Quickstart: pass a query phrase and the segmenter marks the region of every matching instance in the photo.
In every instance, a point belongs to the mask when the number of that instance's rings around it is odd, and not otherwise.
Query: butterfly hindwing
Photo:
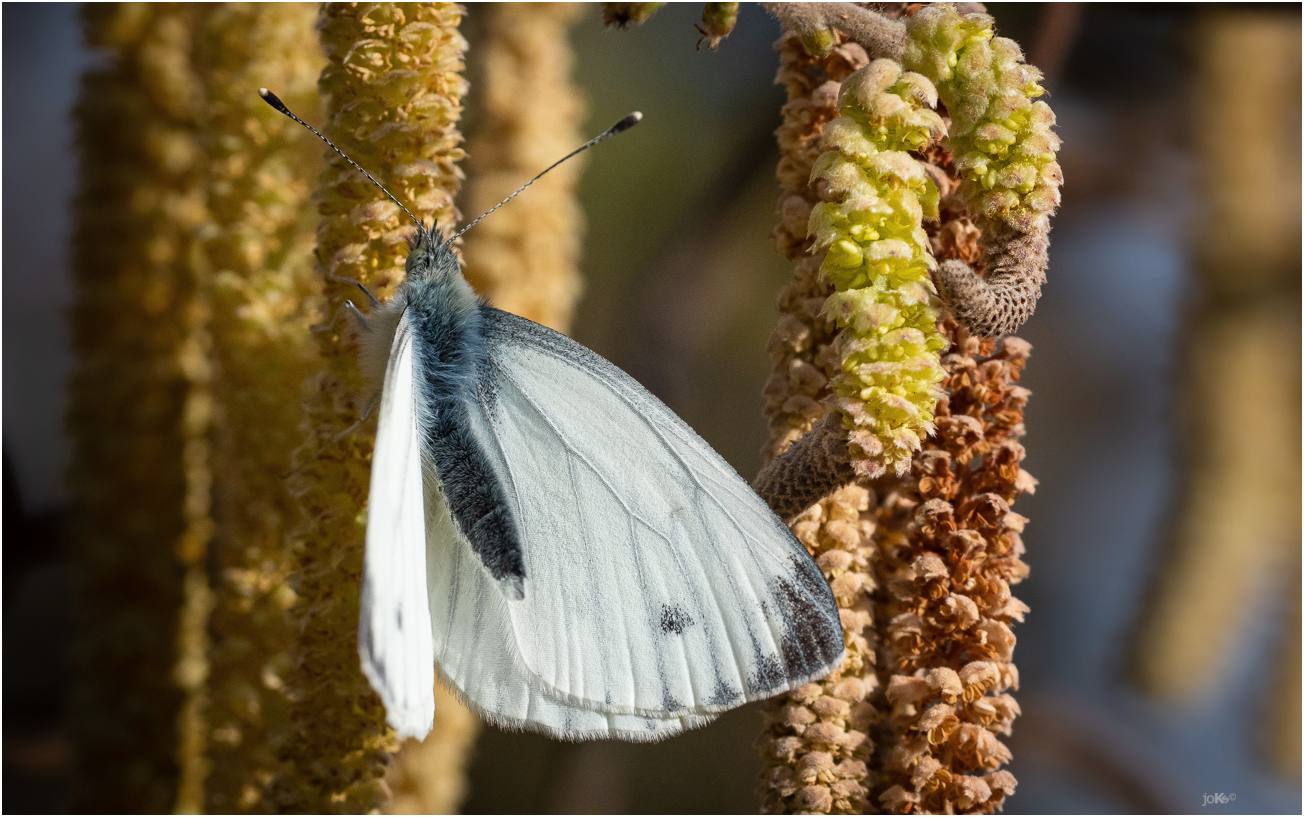
[[[434,645],[441,675],[458,691],[459,697],[488,722],[511,728],[523,728],[570,740],[614,738],[633,741],[654,741],[710,721],[710,716],[654,718],[599,711],[553,696],[525,666],[508,611],[510,593],[484,567],[454,520],[438,480],[427,484],[427,525],[430,532],[428,570]]]
[[[517,648],[525,666],[555,698],[606,712],[666,718],[717,712],[788,689],[829,672],[841,659],[844,647],[837,610],[828,585],[800,543],[739,476],[678,417],[621,370],[569,338],[517,316],[487,307],[482,309],[487,358],[480,375],[479,412],[469,412],[473,430],[500,480],[522,541],[525,579],[523,599],[505,602]]]

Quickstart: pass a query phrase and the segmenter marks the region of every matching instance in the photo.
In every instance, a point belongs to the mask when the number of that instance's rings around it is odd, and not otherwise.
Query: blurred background
[[[1041,482],[1036,494],[1019,501],[1032,576],[1014,591],[1033,611],[1017,631],[1021,716],[1009,741],[1019,787],[1006,812],[1300,812],[1299,604],[1300,6],[989,4],[1000,34],[1016,39],[1044,72],[1063,141],[1064,203],[1053,224],[1049,281],[1035,316],[1021,331],[1034,350],[1022,384],[1029,388],[1025,467]],[[785,92],[773,83],[779,25],[756,5],[743,5],[736,29],[715,51],[695,49],[701,4],[670,4],[642,26],[604,31],[595,5],[572,28],[577,81],[587,94],[591,134],[637,108],[645,123],[617,142],[591,153],[580,190],[588,222],[576,338],[617,363],[676,410],[746,476],[756,473],[765,436],[761,390],[770,368],[765,350],[788,265],[772,248],[776,127]],[[65,312],[71,302],[70,205],[78,169],[69,117],[81,73],[99,58],[81,45],[76,5],[7,3],[3,9],[4,811],[58,812],[68,803],[70,751],[64,733],[72,618],[61,530],[67,506],[63,387],[71,367]],[[748,706],[707,727],[659,745],[571,744],[486,728],[475,747],[466,812],[754,812],[760,713]],[[1250,358],[1219,362],[1206,338],[1215,322],[1232,313],[1251,323],[1217,330],[1242,338],[1255,320],[1277,320],[1285,332]],[[1192,518],[1192,498],[1208,495],[1246,517],[1243,525]],[[468,130],[475,123],[476,4],[469,4]],[[1276,455],[1288,464],[1271,491],[1255,487],[1254,466]],[[1190,445],[1194,435],[1229,430],[1244,443],[1220,460],[1218,444]],[[1250,513],[1235,491],[1272,499]],[[1210,420],[1193,406],[1231,406]]]

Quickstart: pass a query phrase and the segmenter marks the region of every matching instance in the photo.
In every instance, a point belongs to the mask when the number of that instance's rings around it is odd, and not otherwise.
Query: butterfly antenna
[[[276,110],[302,125],[318,137],[375,185],[391,200],[398,206],[414,221],[421,232],[425,232],[425,227],[421,220],[414,215],[370,174],[353,160],[326,137],[293,113],[288,108],[277,96],[265,88],[260,88],[259,93],[263,100]],[[609,132],[598,139],[604,138],[611,134]]]
[[[632,127],[642,119],[642,113],[634,112],[622,119],[606,131],[590,140],[554,163],[527,182],[501,202],[472,221],[453,236],[453,240],[459,237],[477,223],[513,199],[540,178],[564,162],[587,149]]]

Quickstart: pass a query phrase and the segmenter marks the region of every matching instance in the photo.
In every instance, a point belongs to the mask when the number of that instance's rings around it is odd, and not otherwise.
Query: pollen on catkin
[[[958,320],[980,336],[994,336],[1015,330],[1034,310],[1045,276],[1051,214],[1059,204],[1062,172],[1055,155],[1061,142],[1052,130],[1056,117],[1047,103],[1041,100],[1040,71],[1024,63],[1021,48],[1012,40],[993,36],[993,18],[981,13],[960,14],[951,4],[938,4],[922,8],[908,20],[909,36],[901,59],[904,66],[931,79],[951,119],[948,142],[961,183],[959,192],[985,233],[984,277],[977,276],[969,266],[957,261],[939,268],[938,288]]]
[[[295,569],[291,582],[299,600],[291,612],[298,637],[286,683],[292,695],[291,736],[282,754],[287,764],[274,785],[278,808],[312,812],[365,812],[381,808],[388,794],[381,778],[388,758],[398,744],[385,722],[383,706],[359,669],[357,634],[372,433],[367,426],[336,440],[337,435],[356,422],[365,408],[352,333],[337,310],[358,291],[338,278],[358,280],[379,297],[388,297],[404,278],[403,262],[413,230],[405,215],[362,175],[333,154],[318,183],[317,259],[325,276],[326,311],[316,338],[325,369],[309,380],[305,417],[308,438],[297,456],[300,469],[291,481],[309,523],[294,535]],[[462,181],[459,121],[466,82],[461,75],[466,44],[458,28],[464,10],[454,3],[326,4],[319,25],[320,39],[328,61],[319,78],[319,91],[328,99],[325,132],[414,213],[447,229],[459,218],[452,201]]]
[[[858,476],[872,480],[888,472],[904,475],[923,438],[932,432],[933,409],[940,394],[937,384],[943,377],[938,354],[946,343],[936,330],[938,311],[929,272],[935,266],[921,220],[937,217],[938,191],[918,160],[910,155],[944,131],[941,119],[930,107],[936,102],[932,84],[921,75],[905,72],[891,59],[877,59],[842,83],[838,117],[825,128],[822,140],[826,152],[817,160],[811,175],[827,200],[814,206],[808,223],[815,249],[827,249],[820,269],[836,289],[823,308],[841,330],[836,343],[840,368],[832,385],[847,429],[851,462]]]
[[[301,443],[302,384],[317,365],[309,325],[319,307],[315,293],[321,288],[312,260],[316,220],[311,181],[321,163],[321,144],[316,138],[266,105],[255,92],[260,86],[274,89],[292,108],[311,121],[318,120],[316,78],[324,62],[315,27],[317,9],[303,4],[215,5],[204,23],[196,50],[207,88],[204,139],[208,165],[207,198],[210,220],[203,243],[209,281],[214,371],[213,462],[214,484],[212,557],[215,604],[210,621],[208,749],[210,767],[201,808],[208,813],[256,813],[274,810],[265,793],[289,736],[289,705],[283,680],[289,668],[292,633],[284,613],[295,597],[286,580],[293,560],[284,537],[299,522],[299,506],[284,488],[293,450]]]
[[[192,267],[193,233],[204,222],[203,166],[196,107],[203,95],[189,59],[200,7],[105,3],[85,7],[81,20],[87,44],[106,53],[102,64],[84,74],[75,113],[77,145],[81,158],[73,240],[74,301],[69,315],[74,362],[66,420],[71,446],[68,480],[75,509],[70,530],[70,557],[78,627],[72,651],[74,674],[69,720],[75,767],[74,812],[170,813],[176,804],[178,772],[178,719],[184,699],[175,675],[183,599],[184,554],[177,552],[188,532],[200,534],[204,507],[186,508],[206,463],[190,469],[182,454],[193,434],[182,424],[193,380],[183,369],[183,350],[194,329]]]

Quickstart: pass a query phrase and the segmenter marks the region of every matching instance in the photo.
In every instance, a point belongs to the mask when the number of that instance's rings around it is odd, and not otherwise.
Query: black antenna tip
[[[637,111],[630,114],[615,124],[607,133],[613,135],[618,134],[632,127],[640,121],[643,117],[642,113]]]
[[[261,88],[258,93],[267,103],[284,115],[291,116],[291,113],[281,100],[276,95],[265,88]]]

